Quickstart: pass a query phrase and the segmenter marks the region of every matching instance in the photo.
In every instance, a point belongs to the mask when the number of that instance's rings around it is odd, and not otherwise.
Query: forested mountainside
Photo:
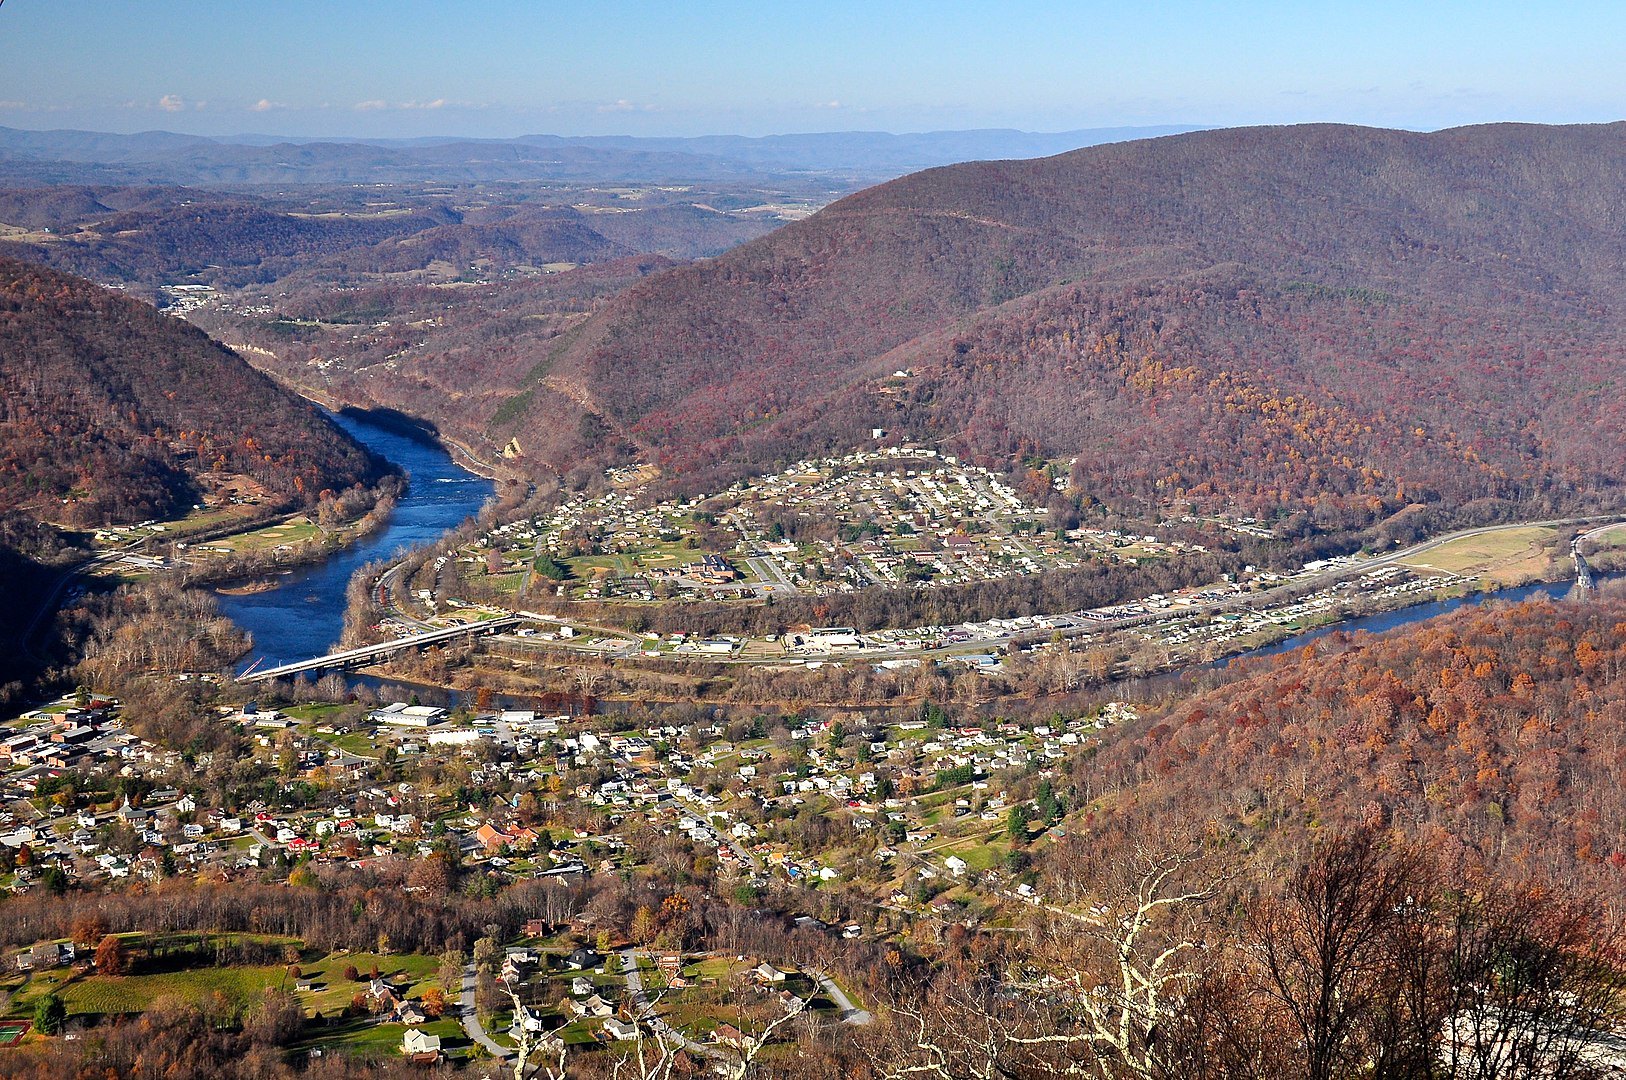
[[[1335,529],[1363,527],[1419,502],[1457,508],[1478,500],[1525,509],[1615,501],[1626,461],[1619,409],[1626,246],[1616,194],[1626,158],[1626,125],[1576,127],[1500,125],[1422,134],[1329,125],[1205,132],[1086,149],[1044,160],[950,165],[875,187],[715,259],[652,276],[605,305],[547,366],[538,391],[508,409],[492,437],[515,436],[554,466],[583,452],[580,433],[601,427],[701,485],[746,467],[865,441],[874,426],[1000,464],[1028,455],[1077,460],[1081,494],[1135,507],[1174,500],[1265,515],[1307,510]],[[588,407],[602,425],[559,421]]]
[[[1357,826],[1387,831],[1419,841],[1449,862],[1491,872],[1507,880],[1539,879],[1619,898],[1626,879],[1626,793],[1626,598],[1615,596],[1583,602],[1535,601],[1474,607],[1382,636],[1336,634],[1288,655],[1257,661],[1243,678],[1174,706],[1109,740],[1090,762],[1086,810],[1074,832],[1083,844],[1103,830],[1127,834],[1172,821],[1206,822],[1208,830],[1246,848],[1274,848],[1279,854],[1299,851],[1310,836]]]
[[[82,525],[166,517],[187,509],[199,495],[199,476],[206,473],[244,476],[262,488],[271,504],[312,502],[320,491],[369,482],[385,467],[307,403],[281,388],[195,328],[160,314],[149,306],[77,278],[18,261],[0,259],[0,509],[26,509],[44,520]]]

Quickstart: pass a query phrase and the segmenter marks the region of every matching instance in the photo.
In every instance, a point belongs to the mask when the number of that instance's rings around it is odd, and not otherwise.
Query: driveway
[[[483,1027],[478,1017],[475,1001],[475,994],[477,982],[475,966],[471,963],[464,970],[462,981],[461,1006],[461,1017],[464,1029],[472,1040],[499,1059],[504,1060],[512,1056],[513,1051],[493,1041]]]
[[[826,995],[838,1006],[842,1022],[857,1026],[867,1025],[873,1021],[873,1015],[857,1007],[833,979],[826,974],[816,971],[809,971]]]
[[[673,1028],[663,1019],[655,1015],[653,1007],[647,1001],[638,967],[636,949],[629,948],[620,954],[627,987],[628,1000],[635,1018],[647,1024],[656,1035],[664,1041],[678,1042],[691,1053],[714,1059],[723,1059],[717,1048],[694,1042],[681,1032]]]

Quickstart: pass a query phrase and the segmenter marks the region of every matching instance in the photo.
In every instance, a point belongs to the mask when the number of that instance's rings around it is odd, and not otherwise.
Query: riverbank
[[[216,586],[215,591],[221,595],[251,595],[258,592],[268,591],[277,588],[277,583],[268,579],[262,579],[235,586]]]
[[[941,670],[937,690],[922,697],[914,668],[883,670],[874,659],[804,665],[795,660],[759,661],[604,659],[570,651],[566,645],[535,642],[486,643],[458,652],[436,654],[426,668],[413,659],[366,669],[362,676],[369,684],[434,688],[457,700],[472,700],[477,694],[496,700],[531,701],[580,695],[585,685],[599,710],[618,711],[643,705],[802,712],[836,709],[871,712],[918,708],[925,700],[997,715],[1038,715],[1048,710],[1119,698],[1142,701],[1205,672],[1215,676],[1232,664],[1290,651],[1331,633],[1382,632],[1490,600],[1515,602],[1540,593],[1561,598],[1574,586],[1568,579],[1557,578],[1508,588],[1484,587],[1468,581],[1418,594],[1407,603],[1356,602],[1334,615],[1288,623],[1237,641],[1225,650],[1170,654],[1165,663],[1151,665],[1120,660],[1106,681],[1086,680],[1067,690],[1043,690],[1030,681],[1031,665],[1041,663],[1046,646],[1013,654],[968,683],[953,677],[959,653],[940,650],[922,652],[916,659]],[[523,643],[524,657],[511,651]]]
[[[1445,590],[1443,595],[1418,604],[1380,610],[1312,627],[1305,627],[1273,642],[1259,645],[1237,654],[1217,659],[1208,666],[1222,668],[1237,662],[1289,652],[1307,645],[1320,638],[1336,633],[1381,633],[1445,614],[1464,606],[1496,601],[1514,603],[1542,594],[1554,599],[1562,599],[1572,592],[1576,583],[1568,578],[1554,577],[1505,588]],[[1614,580],[1612,575],[1602,580]]]
[[[291,544],[281,544],[267,551],[234,554],[187,564],[187,584],[206,586],[223,595],[243,595],[277,588],[276,582],[266,575],[280,575],[297,568],[317,564],[362,541],[385,526],[394,512],[399,495],[405,488],[405,481],[377,488],[373,506],[355,521],[330,529],[311,522],[319,531],[317,535]],[[262,524],[253,529],[243,530],[215,539],[223,540],[266,532],[268,525]],[[278,524],[290,526],[310,517],[307,510],[281,518]]]
[[[481,458],[464,442],[448,435],[437,426],[424,423],[416,418],[386,406],[366,405],[337,398],[322,388],[288,381],[279,371],[274,377],[288,389],[338,416],[349,415],[363,423],[389,430],[392,424],[388,421],[381,423],[368,418],[377,411],[414,421],[414,429],[431,444],[453,457],[453,452],[462,459],[458,464],[467,471],[493,482],[524,480],[524,475]],[[408,438],[415,437],[402,432],[396,432]]]
[[[281,570],[272,578],[275,588],[219,596],[221,611],[255,640],[247,661],[264,666],[307,659],[326,653],[342,634],[350,578],[365,563],[398,560],[405,551],[426,546],[480,512],[495,491],[495,484],[463,467],[443,446],[340,413],[333,420],[359,441],[407,475],[407,482],[389,514],[381,517],[379,527],[317,562]]]

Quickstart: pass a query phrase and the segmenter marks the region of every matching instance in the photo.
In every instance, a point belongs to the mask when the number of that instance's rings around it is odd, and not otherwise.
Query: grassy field
[[[383,1059],[399,1055],[403,1037],[408,1028],[398,1023],[380,1022],[370,1016],[342,1020],[324,1028],[310,1030],[309,1036],[298,1045],[297,1049],[309,1050],[319,1048],[329,1052],[340,1052],[356,1056]],[[418,1030],[440,1037],[443,1051],[450,1057],[468,1056],[475,1049],[457,1018],[447,1017],[418,1026]]]
[[[735,973],[743,970],[751,965],[724,957],[714,957],[700,960],[691,964],[684,969],[685,976],[693,980],[713,979],[724,985]]]
[[[1010,844],[1006,841],[1001,841],[989,837],[978,840],[973,840],[967,843],[951,845],[936,849],[943,856],[956,855],[966,863],[969,871],[975,873],[990,869],[999,864],[1009,852]]]
[[[25,980],[16,978],[0,984],[0,990],[15,991],[9,1012],[13,1015],[26,1015],[40,998],[55,992],[64,1002],[70,1014],[120,1015],[141,1012],[163,998],[203,1005],[223,999],[238,1009],[252,1007],[267,987],[293,988],[293,981],[284,965],[246,965],[227,967],[200,966],[182,970],[120,976],[82,975],[66,968],[37,973]],[[356,994],[366,992],[368,974],[374,966],[408,997],[418,997],[435,982],[439,964],[437,956],[414,955],[340,954],[300,961],[301,976],[315,979],[318,989],[298,994],[307,1013],[338,1014]],[[362,978],[356,982],[345,979],[342,972],[353,964]]]
[[[1547,547],[1556,533],[1550,528],[1526,526],[1455,540],[1423,553],[1406,564],[1414,569],[1443,571],[1468,577],[1479,577],[1496,584],[1515,584],[1539,575],[1546,567],[1550,557]]]
[[[1590,542],[1595,548],[1615,548],[1626,547],[1626,522],[1607,531],[1595,535]]]
[[[244,553],[272,549],[285,545],[291,545],[315,539],[322,534],[322,530],[309,518],[299,517],[279,524],[213,541],[210,546],[229,550],[234,553]]]
[[[248,504],[229,504],[215,508],[193,512],[183,519],[167,523],[166,531],[171,537],[182,538],[199,533],[251,521],[264,513],[264,507]]]
[[[329,735],[315,732],[312,737],[342,751],[358,756],[367,757],[376,755],[377,747],[372,739],[365,734],[350,733],[338,735]]]
[[[619,576],[633,573],[634,569],[631,555],[596,555],[592,556],[582,556],[561,561],[569,568],[572,578],[578,581],[588,581],[600,576]]]
[[[267,987],[283,984],[287,970],[279,965],[223,968],[203,968],[149,975],[111,976],[77,976],[68,968],[35,974],[22,985],[12,1003],[11,1012],[25,1015],[39,999],[53,993],[62,999],[69,1014],[114,1015],[138,1013],[150,1007],[156,1000],[169,999],[202,1005],[222,998],[236,1008],[246,1009],[256,1001]]]
[[[288,717],[295,720],[314,723],[319,723],[343,712],[346,708],[342,705],[327,703],[315,703],[289,706],[281,710]]]
[[[525,580],[526,573],[523,569],[517,572],[494,574],[488,574],[485,580],[486,584],[497,590],[509,593],[516,593]]]
[[[307,1011],[320,1011],[327,1015],[342,1010],[355,994],[365,992],[367,974],[376,964],[380,973],[408,997],[418,997],[434,983],[439,963],[437,957],[413,954],[401,955],[383,955],[371,953],[341,953],[331,955],[313,963],[301,963],[302,976],[316,979],[319,990],[300,994]],[[350,982],[344,978],[343,971],[353,964],[362,978],[360,982]]]
[[[703,553],[697,549],[688,547],[681,542],[662,542],[646,547],[640,547],[627,552],[575,557],[564,561],[577,579],[589,580],[597,573],[607,572],[613,575],[636,575],[646,568],[673,568],[685,563],[698,561]]]

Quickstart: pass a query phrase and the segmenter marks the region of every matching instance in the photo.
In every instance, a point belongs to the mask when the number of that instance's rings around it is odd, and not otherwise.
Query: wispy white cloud
[[[442,98],[426,100],[389,101],[384,99],[372,99],[356,103],[353,108],[359,111],[432,111],[450,108],[471,109],[487,107],[479,103]]]
[[[280,102],[276,102],[263,98],[250,106],[250,110],[256,112],[266,112],[288,108],[286,104]]]

